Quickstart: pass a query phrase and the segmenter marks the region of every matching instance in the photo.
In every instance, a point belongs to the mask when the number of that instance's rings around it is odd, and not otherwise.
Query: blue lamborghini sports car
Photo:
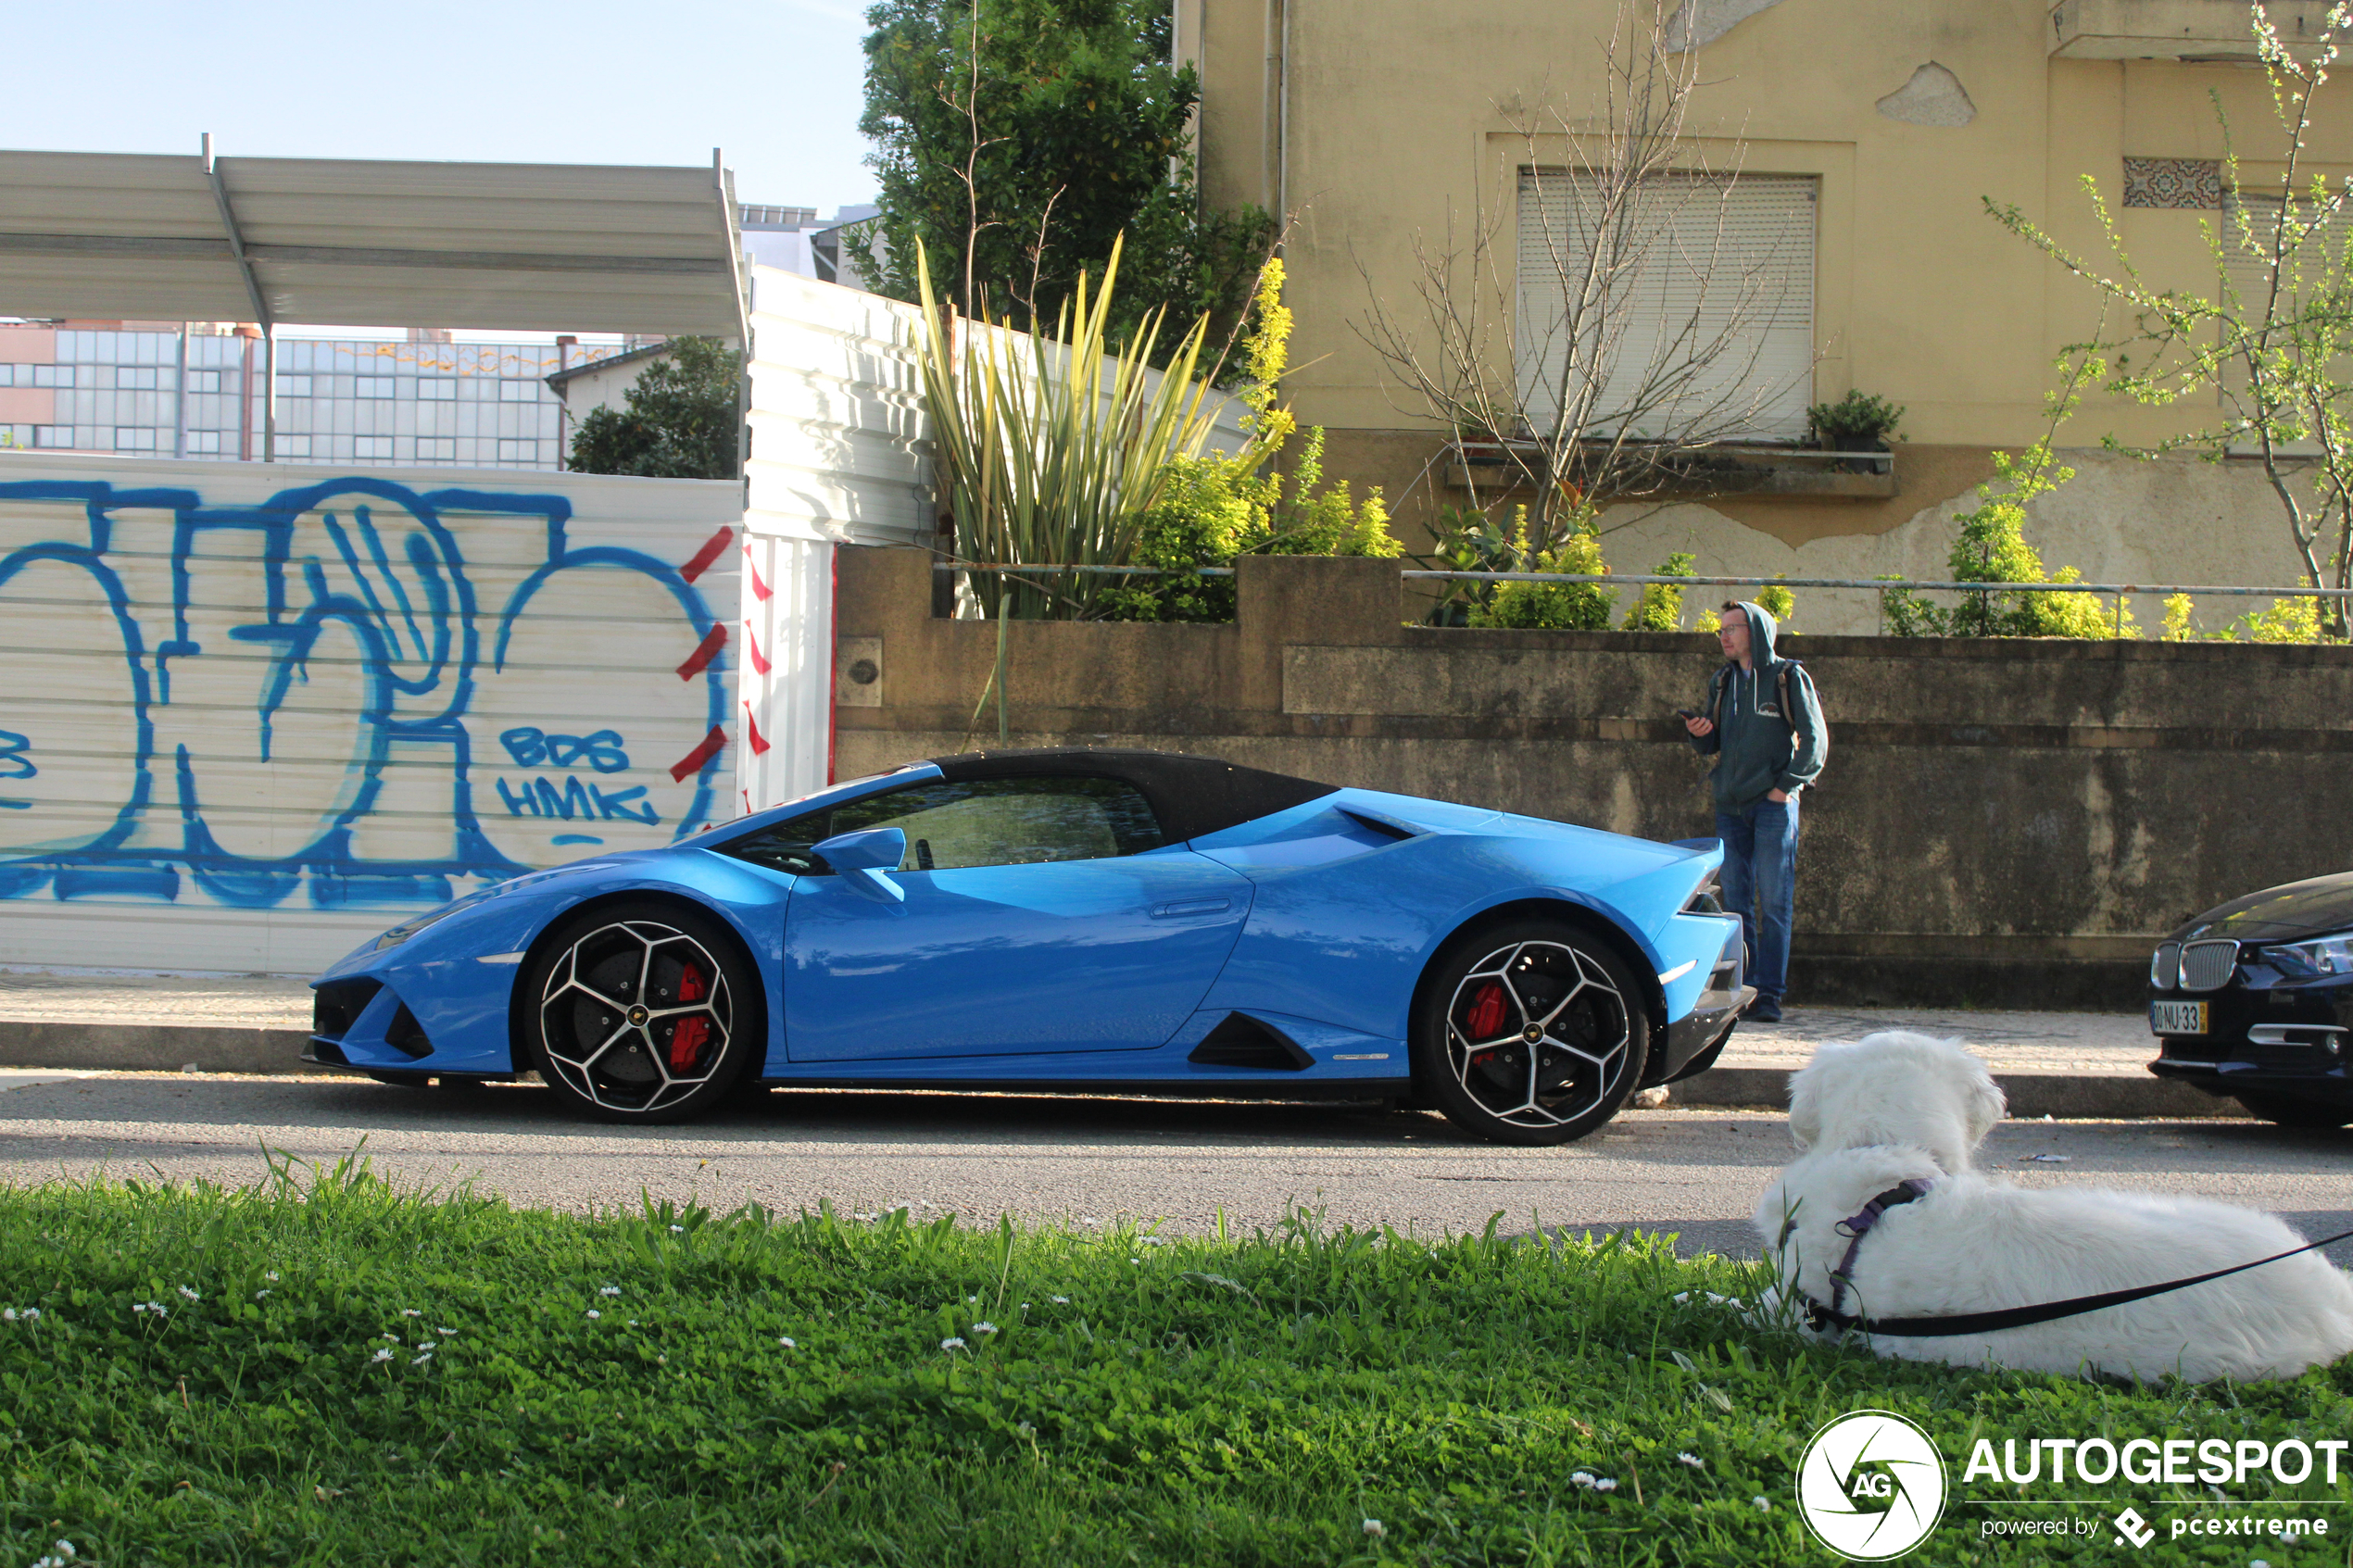
[[[839,785],[657,849],[598,857],[488,886],[384,933],[317,980],[314,1033],[306,1059],[409,1085],[503,1080],[531,1070],[583,1113],[617,1121],[682,1121],[749,1085],[1048,1090],[1392,1100],[1436,1108],[1481,1137],[1527,1145],[1567,1142],[1607,1122],[1634,1089],[1705,1071],[1747,1005],[1740,923],[1716,904],[1717,841],[1666,845],[1500,811],[1309,782],[1196,757],[1137,750],[1062,749],[952,755]]]

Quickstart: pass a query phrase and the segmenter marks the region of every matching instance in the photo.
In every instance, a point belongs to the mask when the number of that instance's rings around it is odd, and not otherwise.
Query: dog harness
[[[1804,1295],[1810,1324],[1817,1332],[1855,1331],[1885,1336],[1925,1337],[1985,1334],[2066,1318],[2174,1291],[2246,1271],[2353,1237],[2353,1229],[2247,1263],[2169,1282],[2041,1304],[1978,1312],[1875,1320],[1841,1310],[1862,1240],[1888,1210],[1926,1196],[1934,1184],[1928,1179],[1909,1179],[1872,1198],[1857,1214],[1839,1222],[1834,1230],[1850,1239],[1840,1263],[1831,1272],[1833,1299],[1827,1305]],[[1795,1223],[1794,1214],[1786,1220],[1780,1237],[1784,1246]]]
[[[1818,1331],[1833,1323],[1842,1328],[1861,1320],[1845,1315],[1841,1310],[1863,1239],[1888,1209],[1915,1201],[1931,1191],[1931,1181],[1913,1177],[1869,1199],[1860,1211],[1838,1223],[1834,1229],[1849,1241],[1841,1261],[1830,1273],[1833,1287],[1831,1302],[1826,1307],[1807,1296],[1809,1316]],[[1784,1224],[1784,1242],[1791,1226]]]

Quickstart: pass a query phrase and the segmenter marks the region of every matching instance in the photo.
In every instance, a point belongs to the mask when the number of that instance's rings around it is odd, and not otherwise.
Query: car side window
[[[725,847],[726,853],[794,874],[831,874],[812,847],[831,835],[898,826],[909,840],[900,871],[918,872],[1111,858],[1158,848],[1166,842],[1148,802],[1133,785],[1104,778],[1045,776],[925,784],[831,807],[776,825]]]

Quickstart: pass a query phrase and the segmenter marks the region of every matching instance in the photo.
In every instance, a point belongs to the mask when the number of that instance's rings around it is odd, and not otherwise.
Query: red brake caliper
[[[1475,1041],[1491,1036],[1501,1030],[1508,1005],[1507,995],[1499,982],[1490,980],[1476,995],[1464,1023],[1465,1032]]]
[[[698,1015],[680,1020],[674,1029],[670,1050],[670,1066],[673,1071],[684,1072],[693,1067],[702,1047],[709,1038],[711,1026],[708,1017]],[[702,1000],[708,995],[705,978],[696,967],[690,963],[683,965],[678,995],[681,1003]]]

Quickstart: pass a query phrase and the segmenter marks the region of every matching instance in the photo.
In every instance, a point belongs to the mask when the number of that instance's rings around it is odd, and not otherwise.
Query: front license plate
[[[2151,1006],[2151,1029],[2154,1034],[2161,1035],[2201,1035],[2208,1033],[2208,1010],[2210,1004],[2204,1001],[2152,1001]]]

